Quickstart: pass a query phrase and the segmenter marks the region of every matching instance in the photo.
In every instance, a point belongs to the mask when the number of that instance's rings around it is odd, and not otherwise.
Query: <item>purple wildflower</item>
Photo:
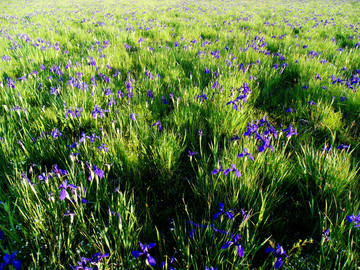
[[[159,131],[161,131],[162,127],[161,123],[158,119],[157,122],[152,125],[153,126],[158,126]]]
[[[231,233],[232,241],[228,241],[220,248],[222,249],[226,249],[230,247],[233,243],[238,249],[238,255],[241,257],[245,256],[244,255],[244,249],[240,243],[239,245],[239,241],[241,237],[241,236],[237,234],[234,237],[233,233]]]
[[[297,132],[295,128],[294,129],[292,125],[288,125],[290,126],[288,128],[283,130],[283,132],[287,132],[286,137],[288,138],[292,136],[293,135],[297,135]]]
[[[170,265],[174,264],[176,261],[177,260],[173,257],[172,256],[169,263],[163,262],[160,264],[160,268],[164,268],[165,267],[167,269],[171,270],[175,270],[175,268]],[[166,267],[169,266],[169,268]]]
[[[296,111],[292,108],[289,108],[285,111],[289,113],[295,112]]]
[[[329,227],[325,230],[323,230],[322,236],[324,241],[331,241],[330,232],[330,227]]]
[[[234,218],[234,214],[230,211],[224,211],[224,203],[220,203],[219,208],[220,206],[219,212],[215,213],[213,216],[213,220],[215,220],[220,216],[224,214],[231,220]]]
[[[53,138],[56,138],[62,136],[62,134],[56,127],[52,130],[51,134]]]
[[[312,100],[307,102],[309,105],[315,105],[316,103]]]
[[[104,171],[103,171],[100,169],[95,165],[93,167],[95,175],[97,175],[101,180],[104,176]]]
[[[349,145],[340,144],[340,145],[335,148],[339,150],[344,149],[348,149],[349,147]]]
[[[12,59],[8,56],[4,55],[2,58],[2,60],[6,62],[11,60]]]
[[[98,148],[100,151],[103,150],[106,152],[108,151],[108,148],[107,148],[105,143],[101,143],[103,144],[98,147]]]
[[[76,186],[72,184],[68,184],[67,181],[68,180],[64,180],[59,186],[60,194],[60,200],[64,200],[65,198],[69,198],[69,195],[67,191],[68,188],[74,189],[78,188]]]
[[[190,150],[188,150],[188,154],[189,152],[188,157],[191,157],[197,154],[198,154],[198,152],[194,152]]]
[[[325,147],[321,149],[328,152],[332,150],[332,146],[331,143],[329,147]]]
[[[283,262],[283,261],[281,256],[285,255],[287,258],[288,256],[283,248],[277,243],[276,249],[269,247],[265,250],[266,253],[270,253],[274,255],[276,257],[276,261],[274,267],[274,269],[278,269],[282,266]]]
[[[247,156],[253,161],[254,161],[254,159],[251,153],[250,154],[246,148],[243,148],[243,152],[238,155],[238,159],[239,158]]]
[[[149,250],[150,249],[156,246],[156,243],[150,243],[149,245],[145,244],[147,243],[143,244],[140,241],[140,245],[141,251],[132,251],[132,255],[136,258],[141,257],[139,256],[145,255],[146,257],[146,263],[151,266],[155,266],[156,264],[156,260],[150,255]]]
[[[137,114],[136,113],[132,113],[131,115],[130,113],[130,117],[132,121],[135,121],[136,119]]]
[[[19,260],[15,260],[15,259],[17,252],[16,250],[12,255],[5,253],[3,257],[4,263],[3,262],[0,266],[0,269],[5,269],[6,266],[12,264],[16,270],[17,270],[21,269],[22,265],[21,261]]]
[[[359,212],[357,216],[353,215],[355,214],[347,216],[346,218],[349,223],[354,223],[354,226],[355,228],[360,227],[360,214]]]

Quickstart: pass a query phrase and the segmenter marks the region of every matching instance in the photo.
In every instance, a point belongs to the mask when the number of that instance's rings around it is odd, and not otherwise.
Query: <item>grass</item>
[[[165,269],[265,269],[280,266],[287,269],[356,269],[360,263],[357,221],[349,222],[359,211],[359,146],[360,106],[359,87],[360,65],[358,28],[360,7],[357,1],[259,2],[170,1],[131,2],[97,1],[9,1],[1,2],[0,27],[0,204],[0,247],[5,269],[19,268],[19,259],[23,269],[68,269],[84,266],[102,269],[157,269],[166,261]],[[15,253],[17,257],[8,262],[6,255]],[[157,244],[147,250],[140,243]],[[282,255],[276,244],[283,247],[288,256]],[[220,211],[221,215],[214,220],[214,215]]]

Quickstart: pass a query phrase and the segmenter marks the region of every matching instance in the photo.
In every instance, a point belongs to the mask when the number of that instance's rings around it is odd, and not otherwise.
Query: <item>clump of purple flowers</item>
[[[247,126],[247,130],[244,134],[244,136],[252,137],[253,134],[255,134],[255,137],[259,145],[258,144],[258,149],[260,153],[264,151],[265,149],[270,148],[274,152],[273,147],[270,142],[271,140],[271,136],[273,136],[276,140],[277,136],[277,132],[276,129],[272,126],[270,124],[264,115],[263,119],[257,120],[255,124],[249,122]],[[261,127],[266,127],[261,135],[260,130]]]

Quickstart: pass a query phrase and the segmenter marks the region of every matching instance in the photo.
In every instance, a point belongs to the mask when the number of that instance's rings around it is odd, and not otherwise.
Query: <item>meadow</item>
[[[358,269],[360,265],[360,195],[359,191],[360,85],[360,1],[296,1],[174,0],[168,1],[72,0],[56,1],[34,0],[1,0],[0,9],[0,269],[302,269]]]

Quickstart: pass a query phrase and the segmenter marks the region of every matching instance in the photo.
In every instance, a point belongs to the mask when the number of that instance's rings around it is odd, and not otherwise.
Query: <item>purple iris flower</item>
[[[315,105],[316,103],[312,100],[307,102],[309,105]]]
[[[354,226],[355,228],[360,227],[360,214],[359,212],[357,216],[353,215],[355,214],[347,216],[346,218],[349,223],[355,222],[354,223],[355,225]]]
[[[225,171],[223,170],[222,169],[222,165],[219,165],[219,169],[216,169],[212,171],[212,175],[214,175],[222,171]]]
[[[57,95],[58,95],[58,91],[57,87],[51,87],[50,90],[50,94]]]
[[[17,270],[21,269],[22,265],[21,261],[19,260],[15,260],[16,255],[17,251],[15,251],[12,255],[5,253],[3,257],[4,263],[3,262],[0,266],[0,269],[5,269],[6,266],[12,264],[16,270]]]
[[[289,113],[295,112],[296,111],[292,108],[290,108],[285,111]]]
[[[251,153],[248,152],[248,149],[244,148],[243,147],[243,151],[242,153],[238,155],[238,159],[239,158],[247,156],[253,161],[254,161],[254,159]]]
[[[104,171],[103,171],[100,169],[95,165],[93,167],[95,175],[97,175],[101,180],[104,176]]]
[[[53,137],[54,138],[60,137],[62,134],[56,127],[52,130],[51,134]]]
[[[349,145],[340,144],[338,147],[335,148],[340,150],[341,149],[348,149],[349,147]]]
[[[83,112],[83,107],[80,108],[80,110],[77,106],[75,109],[75,113],[78,117],[80,120],[81,115],[82,110]]]
[[[68,184],[67,180],[66,180],[62,182],[63,183],[59,185],[60,195],[60,200],[64,200],[65,198],[69,198],[69,195],[67,191],[68,188],[74,189],[78,188],[76,186],[72,184]]]
[[[69,108],[66,112],[65,117],[65,119],[67,119],[69,114],[74,118],[76,117],[76,114],[75,113],[71,108],[70,106]]]
[[[257,127],[259,126],[255,124],[253,125],[249,123],[247,125],[247,130],[244,134],[244,136],[247,136],[251,137],[252,134],[257,133],[259,127]]]
[[[75,213],[70,213],[69,209],[68,211],[67,209],[66,213],[63,214],[63,216],[70,216],[72,219],[75,215]]]
[[[192,238],[190,239],[194,238],[195,234],[195,229],[191,229],[191,231],[189,233],[189,238]]]
[[[113,93],[112,93],[110,88],[108,86],[105,90],[104,88],[104,95],[106,96],[113,95]]]
[[[270,143],[270,137],[264,135],[258,134],[257,135],[257,141],[261,141],[262,143],[262,145],[258,146],[258,150],[260,153],[264,151],[265,149],[269,148],[274,152],[273,146]]]
[[[136,113],[132,113],[131,115],[130,113],[130,117],[132,121],[135,121],[136,119],[137,114]]]
[[[165,98],[163,97],[165,96],[162,96],[162,100],[160,101],[164,104],[167,104],[167,102]]]
[[[328,227],[325,231],[324,229],[322,235],[324,240],[327,241],[331,241],[330,232],[330,227]]]
[[[68,174],[69,173],[65,170],[58,168],[58,166],[59,165],[55,164],[53,166],[53,171],[55,174],[59,174],[64,176]]]
[[[287,258],[288,256],[283,248],[284,247],[279,246],[278,242],[276,248],[276,249],[269,247],[265,250],[266,253],[270,253],[274,255],[276,257],[276,261],[274,267],[274,269],[278,269],[282,266],[283,262],[282,258],[281,256],[285,255]]]
[[[90,140],[91,143],[94,143],[95,141],[95,139],[99,139],[100,141],[100,137],[95,135],[95,134],[90,135],[92,136],[86,136],[86,138]]]
[[[116,70],[116,73],[112,76],[114,77],[122,75],[121,74],[119,70]]]
[[[325,147],[321,149],[328,152],[332,150],[332,146],[331,143],[329,147]]]
[[[12,59],[8,56],[4,55],[2,58],[2,60],[6,62],[11,60]]]
[[[237,101],[237,99],[233,100],[235,101],[230,101],[227,103],[225,104],[228,105],[233,104],[233,107],[237,112],[238,108],[238,107],[236,103]],[[242,104],[240,105],[241,107],[242,109]]]
[[[94,254],[91,258],[91,262],[92,264],[101,262],[103,258],[108,257],[111,255],[108,253],[101,254],[101,252],[98,252]]]
[[[207,95],[205,94],[200,94],[202,95],[198,95],[194,97],[195,100],[199,100],[200,104],[201,103],[205,100],[207,100]]]
[[[294,129],[292,125],[288,125],[290,126],[288,128],[283,130],[283,132],[287,132],[286,137],[288,138],[292,136],[293,135],[297,135],[297,132],[295,128]]]
[[[75,266],[75,268],[70,265],[71,269],[74,270],[81,270],[79,269],[89,270],[93,268],[87,266],[91,261],[91,259],[85,257],[81,257],[80,261],[79,261],[76,263],[80,266]]]
[[[109,110],[104,110],[97,105],[96,104],[92,112],[92,114],[93,119],[94,119],[98,118],[97,117],[98,114],[101,119],[102,119],[104,115],[104,112],[109,112]]]
[[[175,270],[175,268],[170,265],[174,264],[176,261],[177,260],[173,257],[171,258],[169,263],[163,262],[160,264],[160,268],[163,268],[169,266],[169,268],[167,269],[171,270]]]
[[[220,216],[224,214],[226,214],[226,215],[231,221],[234,217],[234,214],[232,212],[228,211],[224,211],[224,203],[220,203],[219,208],[220,206],[219,212],[215,213],[213,217],[213,220],[215,220]]]
[[[74,267],[70,265],[71,269],[74,270],[81,270],[79,269],[86,270],[91,270],[92,268],[86,265],[89,265],[87,264],[95,265],[94,270],[96,270],[98,269],[98,265],[102,260],[103,258],[108,257],[111,255],[108,253],[101,254],[101,252],[96,252],[91,258],[81,257],[81,259],[78,263],[79,266],[76,266]]]
[[[198,154],[198,152],[194,152],[190,150],[188,150],[188,154],[189,152],[188,157],[191,157],[197,154]]]
[[[152,125],[153,126],[158,126],[159,131],[161,131],[162,127],[161,123],[158,119],[157,122]]]
[[[107,148],[105,143],[101,143],[103,144],[98,147],[98,148],[100,151],[103,150],[106,152],[108,151],[108,148]]]
[[[150,249],[156,246],[156,243],[150,243],[149,245],[145,244],[147,243],[143,244],[140,242],[140,245],[141,251],[132,251],[132,255],[136,258],[141,257],[139,256],[145,255],[146,257],[146,263],[150,265],[151,266],[155,266],[156,264],[156,260],[150,255],[149,250]]]
[[[15,81],[8,77],[7,80],[7,87],[15,89]]]
[[[232,232],[231,235],[233,241],[228,241],[220,248],[222,249],[226,249],[230,247],[233,243],[238,249],[238,255],[241,257],[245,256],[244,255],[244,249],[240,243],[239,245],[239,241],[241,237],[241,236],[237,234],[234,236]]]
[[[47,176],[45,172],[44,172],[38,176],[39,180],[42,181],[47,181],[49,176],[48,174]]]
[[[150,89],[147,91],[147,95],[150,99],[151,98],[153,97],[152,92]]]
[[[224,176],[225,174],[227,177],[227,173],[231,171],[236,173],[237,178],[241,177],[241,174],[239,170],[237,170],[235,165],[233,164],[231,164],[231,168],[228,168],[228,169],[224,171]]]

